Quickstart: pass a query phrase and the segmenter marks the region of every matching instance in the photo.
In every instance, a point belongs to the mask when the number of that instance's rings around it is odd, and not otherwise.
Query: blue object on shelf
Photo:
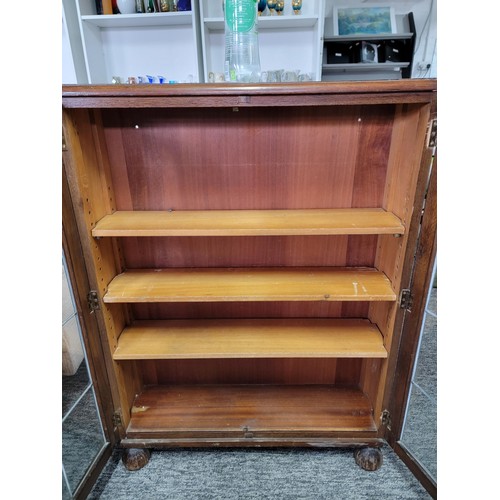
[[[178,0],[177,5],[177,10],[180,11],[191,11],[191,0]]]

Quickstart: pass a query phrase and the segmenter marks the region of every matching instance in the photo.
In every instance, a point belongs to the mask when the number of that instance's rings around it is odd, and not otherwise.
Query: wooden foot
[[[122,457],[122,461],[127,470],[131,471],[135,471],[140,469],[144,467],[149,461],[150,457],[150,451],[147,449],[132,448],[128,448],[124,450]]]
[[[355,461],[358,466],[367,471],[376,471],[381,467],[383,459],[381,451],[377,448],[369,447],[366,447],[355,450],[354,455]]]

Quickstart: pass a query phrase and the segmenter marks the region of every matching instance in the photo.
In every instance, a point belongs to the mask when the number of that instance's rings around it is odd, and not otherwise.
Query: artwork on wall
[[[334,29],[334,35],[346,36],[347,35],[366,35],[396,33],[396,25],[394,8],[389,6],[371,6],[367,7],[363,6],[358,7],[346,6],[334,7],[333,17]]]

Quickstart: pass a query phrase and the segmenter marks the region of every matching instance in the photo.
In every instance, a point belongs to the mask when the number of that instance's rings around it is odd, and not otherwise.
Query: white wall
[[[62,21],[62,84],[77,84],[77,79],[73,57],[70,44],[67,26],[64,14],[63,12]]]

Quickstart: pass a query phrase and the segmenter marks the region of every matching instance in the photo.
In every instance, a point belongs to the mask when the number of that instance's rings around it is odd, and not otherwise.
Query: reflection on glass
[[[421,391],[418,387],[413,385],[412,387],[405,426],[402,438],[404,445],[410,452],[432,476],[437,480],[437,458],[436,447],[437,425],[437,406],[429,402],[428,396]]]
[[[62,484],[62,500],[72,500],[72,496],[68,489],[64,475],[64,471],[63,473]]]
[[[62,416],[64,417],[90,384],[90,379],[88,373],[86,364],[83,360],[83,351],[78,330],[77,318],[74,316],[63,325],[63,365],[62,388]],[[75,363],[75,358],[78,363],[80,364]]]
[[[414,381],[432,400],[435,405],[437,404],[437,348],[436,344],[437,338],[437,317],[427,314],[425,319],[417,365],[415,370]]]
[[[64,467],[70,488],[74,491],[99,452],[102,448],[105,442],[96,406],[92,388],[88,389],[77,404],[63,422],[62,443],[62,455]]]
[[[72,499],[83,478],[103,448],[106,443],[98,412],[92,383],[89,373],[85,350],[83,344],[78,316],[69,282],[65,259],[63,254],[63,272],[62,295],[63,308],[62,325],[62,499]]]
[[[436,264],[434,264],[434,270],[423,319],[422,329],[410,389],[408,405],[401,438],[401,442],[408,451],[433,478],[437,483],[437,291]]]

